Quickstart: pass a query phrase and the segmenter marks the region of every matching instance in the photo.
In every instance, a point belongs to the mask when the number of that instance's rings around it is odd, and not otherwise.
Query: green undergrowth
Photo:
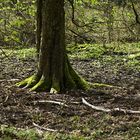
[[[130,58],[134,58],[136,54],[136,57],[139,56],[140,52],[140,43],[129,43],[119,44],[119,45],[116,43],[112,43],[110,44],[103,45],[101,44],[82,44],[76,45],[76,46],[71,44],[67,46],[67,50],[70,56],[70,57],[74,58],[87,59],[94,58],[98,58],[102,56],[103,55],[107,54],[112,56],[113,55],[117,55],[122,56],[126,55],[128,56],[130,55],[129,59]]]
[[[117,118],[108,114],[105,114],[103,112],[99,121],[97,121],[97,118],[87,118],[87,120],[84,120],[85,124],[86,125],[82,125],[80,121],[81,121],[80,117],[79,116],[75,116],[71,117],[69,121],[71,121],[71,126],[73,129],[73,131],[67,132],[67,133],[63,131],[49,132],[51,131],[45,131],[41,129],[35,127],[31,129],[27,128],[17,128],[12,126],[2,125],[0,128],[0,140],[15,140],[13,139],[22,140],[99,140],[104,140],[102,139],[110,140],[110,138],[113,138],[115,140],[119,140],[117,139],[124,140],[139,140],[140,138],[140,130],[139,123],[132,122],[127,124],[128,123],[121,123],[121,115],[120,118],[120,123],[117,125],[116,123],[115,125],[111,124],[109,126],[109,123],[114,122],[114,124],[117,120]],[[65,122],[64,125],[65,127]]]
[[[70,58],[75,59],[85,60],[88,59],[92,59],[94,60],[91,65],[93,65],[96,67],[100,67],[104,65],[112,65],[114,68],[114,71],[116,68],[114,67],[118,67],[119,65],[123,66],[128,69],[135,69],[139,70],[140,68],[140,62],[139,64],[140,56],[140,44],[139,42],[137,43],[129,43],[119,44],[119,45],[116,43],[107,44],[104,46],[101,44],[81,44],[76,46],[72,45],[68,45],[67,48]]]
[[[9,127],[4,125],[2,125],[0,129],[0,132],[1,138],[0,140],[8,140],[12,140],[16,138],[16,139],[27,140],[38,140],[40,137],[38,133],[33,129],[26,129],[28,130],[13,127]]]
[[[106,67],[107,66],[111,66],[114,72],[120,69],[120,65],[124,68],[129,70],[132,69],[138,71],[140,68],[140,62],[139,64],[140,56],[140,43],[131,43],[119,44],[119,46],[118,46],[114,43],[110,44],[106,44],[104,47],[102,44],[82,44],[76,45],[76,46],[71,44],[67,45],[67,52],[69,56],[70,59],[75,60],[92,60],[92,61],[90,65],[94,66],[96,68]],[[10,58],[15,58],[18,60],[28,60],[28,59],[32,60],[36,60],[36,49],[32,47],[30,48],[15,47],[13,48],[2,48],[2,50],[0,50],[0,53],[1,57],[6,58],[6,57],[12,59]]]
[[[67,48],[68,53],[71,58],[87,59],[96,58],[100,57],[104,52],[104,47],[103,49],[102,45],[96,44],[81,44],[76,46],[70,45],[68,45]]]
[[[104,46],[101,44],[81,44],[74,46],[76,45],[71,44],[67,45],[67,52],[70,58],[71,59],[76,60],[74,59],[83,60],[95,60],[90,64],[96,67],[100,67],[104,65],[112,65],[114,68],[115,71],[116,67],[121,64],[126,68],[129,69],[134,69],[139,70],[140,68],[139,62],[140,58],[140,44],[139,42],[137,43],[129,43],[119,44],[119,45],[116,43],[107,44]],[[7,57],[12,58],[10,57],[15,57],[18,59],[24,60],[33,59],[35,60],[36,58],[36,49],[32,47],[30,48],[15,47],[11,48],[5,48],[5,47],[0,50],[1,57]]]
[[[106,55],[110,56],[110,60],[111,59],[115,58],[112,56],[114,55],[118,56],[117,55],[121,58],[123,55],[123,58],[134,59],[140,59],[140,43],[131,43],[119,44],[119,46],[116,45],[116,43],[110,43],[112,44],[107,44],[103,46],[102,44],[83,44],[75,45],[71,44],[67,45],[67,51],[70,57],[74,59],[76,58],[83,59],[93,59],[91,58],[97,59],[105,55]],[[35,47],[25,48],[20,47],[16,47],[8,48],[4,47],[0,52],[2,55],[3,56],[4,56],[4,52],[8,57],[14,56],[21,59],[34,58],[36,57],[36,51]],[[105,58],[108,59],[108,57]],[[3,49],[3,53],[2,51]]]
[[[94,140],[94,138],[99,137],[101,136],[103,132],[99,130],[95,131],[91,136],[85,136],[80,134],[80,130],[76,130],[70,133],[67,133],[67,134],[63,132],[64,133],[58,132],[50,132],[34,129],[22,129],[13,127],[9,127],[4,125],[2,127],[1,125],[0,132],[0,136],[1,134],[0,140],[12,140],[16,138],[16,139],[25,140],[39,140],[37,139],[44,140]],[[88,131],[90,130],[85,130]]]
[[[15,47],[13,48],[6,48],[2,49],[2,52],[0,49],[0,55],[1,53],[3,57],[10,57],[8,58],[13,57],[15,57],[19,59],[23,59],[34,58],[36,57],[36,53],[34,52],[36,52],[35,48],[24,48],[18,47],[20,48]]]

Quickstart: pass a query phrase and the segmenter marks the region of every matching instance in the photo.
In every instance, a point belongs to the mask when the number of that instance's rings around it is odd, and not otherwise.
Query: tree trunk
[[[88,87],[88,83],[79,76],[77,74],[73,69],[70,64],[65,49],[66,51],[65,42],[65,23],[64,4],[64,0],[38,0],[37,5],[37,47],[39,55],[37,56],[39,57],[38,70],[36,74],[32,76],[17,84],[20,87],[28,87],[32,89],[30,90],[41,91],[45,91],[58,92],[67,89],[78,88],[83,89],[87,89]]]
[[[37,24],[36,37],[36,43],[37,57],[39,58],[40,45],[41,41],[41,36],[42,22],[42,0],[37,0],[37,13],[36,18],[37,16],[36,21],[37,19]]]

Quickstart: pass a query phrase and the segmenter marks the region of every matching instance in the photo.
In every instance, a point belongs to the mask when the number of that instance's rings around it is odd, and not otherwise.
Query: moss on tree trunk
[[[36,74],[24,80],[17,84],[20,88],[21,87],[31,88],[31,90],[40,91],[45,91],[58,92],[67,89],[88,89],[89,87],[88,83],[79,76],[73,69],[69,61],[66,53],[65,40],[65,23],[64,4],[64,0],[38,0],[37,5],[38,8],[37,13],[37,47],[39,54],[38,70]]]

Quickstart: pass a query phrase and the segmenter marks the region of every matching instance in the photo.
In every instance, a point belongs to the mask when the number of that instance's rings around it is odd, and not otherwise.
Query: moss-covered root
[[[38,84],[39,79],[40,78],[35,75],[30,76],[32,77],[27,78],[24,80],[16,84],[16,86],[20,87],[21,88],[30,88],[34,86],[34,84],[35,86],[37,82]]]
[[[70,81],[72,79],[73,82],[74,80],[75,86],[78,90],[79,89],[88,90],[92,88],[91,84],[92,86],[92,84],[86,81],[80,76],[78,75],[72,67],[69,61],[67,61],[68,72],[71,78]]]
[[[40,79],[33,75],[33,76],[30,77],[25,79],[25,80],[22,81],[16,84],[16,86],[20,87],[21,88],[31,88],[30,91],[36,91],[38,92],[43,91],[47,91],[52,93],[56,93],[60,92],[60,85],[56,82],[54,83],[53,81],[53,85],[50,81],[52,80],[46,80],[42,75],[42,78]]]
[[[93,83],[91,84],[92,88],[121,88],[121,87],[113,85],[102,83]]]
[[[47,79],[49,80],[45,79],[42,75],[42,77],[38,83],[29,90],[32,91],[47,91],[51,93],[56,93],[60,92],[61,88],[61,87],[59,83],[58,81],[57,83],[57,80],[52,79],[54,80],[51,80]]]
[[[90,89],[90,83],[89,83],[83,79],[83,78],[78,75],[72,67],[68,59],[67,55],[64,57],[66,58],[65,61],[64,76],[64,81],[63,85],[64,83],[64,88],[67,89],[81,89],[86,90]]]
[[[51,86],[51,84],[50,80],[45,79],[43,76],[42,76],[40,80],[29,90],[32,91],[38,91],[36,92],[43,91],[49,91]]]

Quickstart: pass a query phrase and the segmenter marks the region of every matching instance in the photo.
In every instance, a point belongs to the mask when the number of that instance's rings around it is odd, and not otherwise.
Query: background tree
[[[66,29],[65,27],[66,33],[66,45],[74,43],[74,44],[93,43],[99,44],[102,43],[107,43],[122,42],[120,43],[129,42],[135,42],[140,40],[139,35],[139,24],[135,24],[140,14],[138,10],[140,6],[139,1],[133,0],[131,3],[131,0],[96,0],[92,2],[88,0],[77,0],[73,1],[74,13],[74,22],[73,21],[73,9],[70,3],[66,0],[65,5]],[[36,9],[37,9],[35,5],[36,1],[34,0],[12,0],[14,1],[8,0],[0,0],[0,15],[1,19],[0,20],[0,46],[6,46],[13,47],[15,46],[23,48],[28,47],[33,47],[35,44],[35,29]],[[79,27],[73,23],[77,23],[84,27]],[[108,22],[111,21],[111,23]],[[132,4],[133,1],[133,6]],[[133,7],[134,4],[134,9]],[[136,16],[135,14],[136,11]]]

